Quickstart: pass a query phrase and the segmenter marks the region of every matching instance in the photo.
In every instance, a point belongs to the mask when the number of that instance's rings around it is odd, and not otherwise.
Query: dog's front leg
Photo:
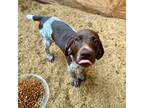
[[[49,62],[53,62],[54,60],[54,55],[50,53],[49,48],[52,42],[49,40],[44,40],[45,51],[47,55],[47,58]]]
[[[68,65],[68,72],[69,80],[72,86],[79,87],[80,86],[80,82],[79,79],[76,78],[75,71],[78,66],[76,63],[72,62]]]
[[[85,76],[86,78],[85,72],[85,68],[80,66],[79,68],[79,72],[78,79],[81,81],[85,81],[86,80]]]

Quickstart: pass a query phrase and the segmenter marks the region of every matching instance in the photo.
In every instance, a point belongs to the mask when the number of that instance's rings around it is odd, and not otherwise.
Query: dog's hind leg
[[[47,55],[47,58],[49,62],[53,62],[54,60],[54,56],[51,52],[50,54],[49,48],[52,42],[51,40],[44,40],[45,51]]]

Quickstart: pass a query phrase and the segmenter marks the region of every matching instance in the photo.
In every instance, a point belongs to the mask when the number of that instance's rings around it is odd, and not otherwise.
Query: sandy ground
[[[19,75],[29,73],[33,73],[38,74],[45,78],[49,84],[50,90],[50,96],[49,101],[46,108],[125,108],[125,91],[126,93],[125,86],[126,83],[125,78],[125,35],[125,20],[119,19],[115,19],[102,17],[97,15],[87,13],[67,7],[58,5],[42,5],[35,3],[33,3],[31,8],[23,12],[21,12],[19,7],[19,55],[18,59],[19,63]],[[60,18],[72,26],[76,29],[79,30],[83,28],[88,28],[93,30],[98,31],[104,47],[105,53],[102,59],[96,62],[93,66],[87,69],[87,79],[85,83],[82,83],[81,87],[79,88],[72,87],[69,83],[67,75],[66,62],[63,54],[58,47],[54,43],[50,49],[55,54],[55,61],[52,63],[48,63],[46,57],[43,44],[38,32],[38,23],[34,22],[28,22],[25,17],[28,13],[30,14],[50,16],[54,15]]]

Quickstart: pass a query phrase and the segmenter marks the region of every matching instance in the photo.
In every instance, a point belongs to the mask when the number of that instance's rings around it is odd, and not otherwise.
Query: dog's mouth
[[[78,63],[80,65],[84,67],[87,67],[93,64],[89,59],[81,59],[83,60],[79,60]]]

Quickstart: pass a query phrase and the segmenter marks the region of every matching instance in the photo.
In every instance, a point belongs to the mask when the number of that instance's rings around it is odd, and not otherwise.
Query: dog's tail
[[[33,21],[39,21],[40,22],[42,20],[43,16],[30,15],[28,15],[26,16],[28,20]]]

